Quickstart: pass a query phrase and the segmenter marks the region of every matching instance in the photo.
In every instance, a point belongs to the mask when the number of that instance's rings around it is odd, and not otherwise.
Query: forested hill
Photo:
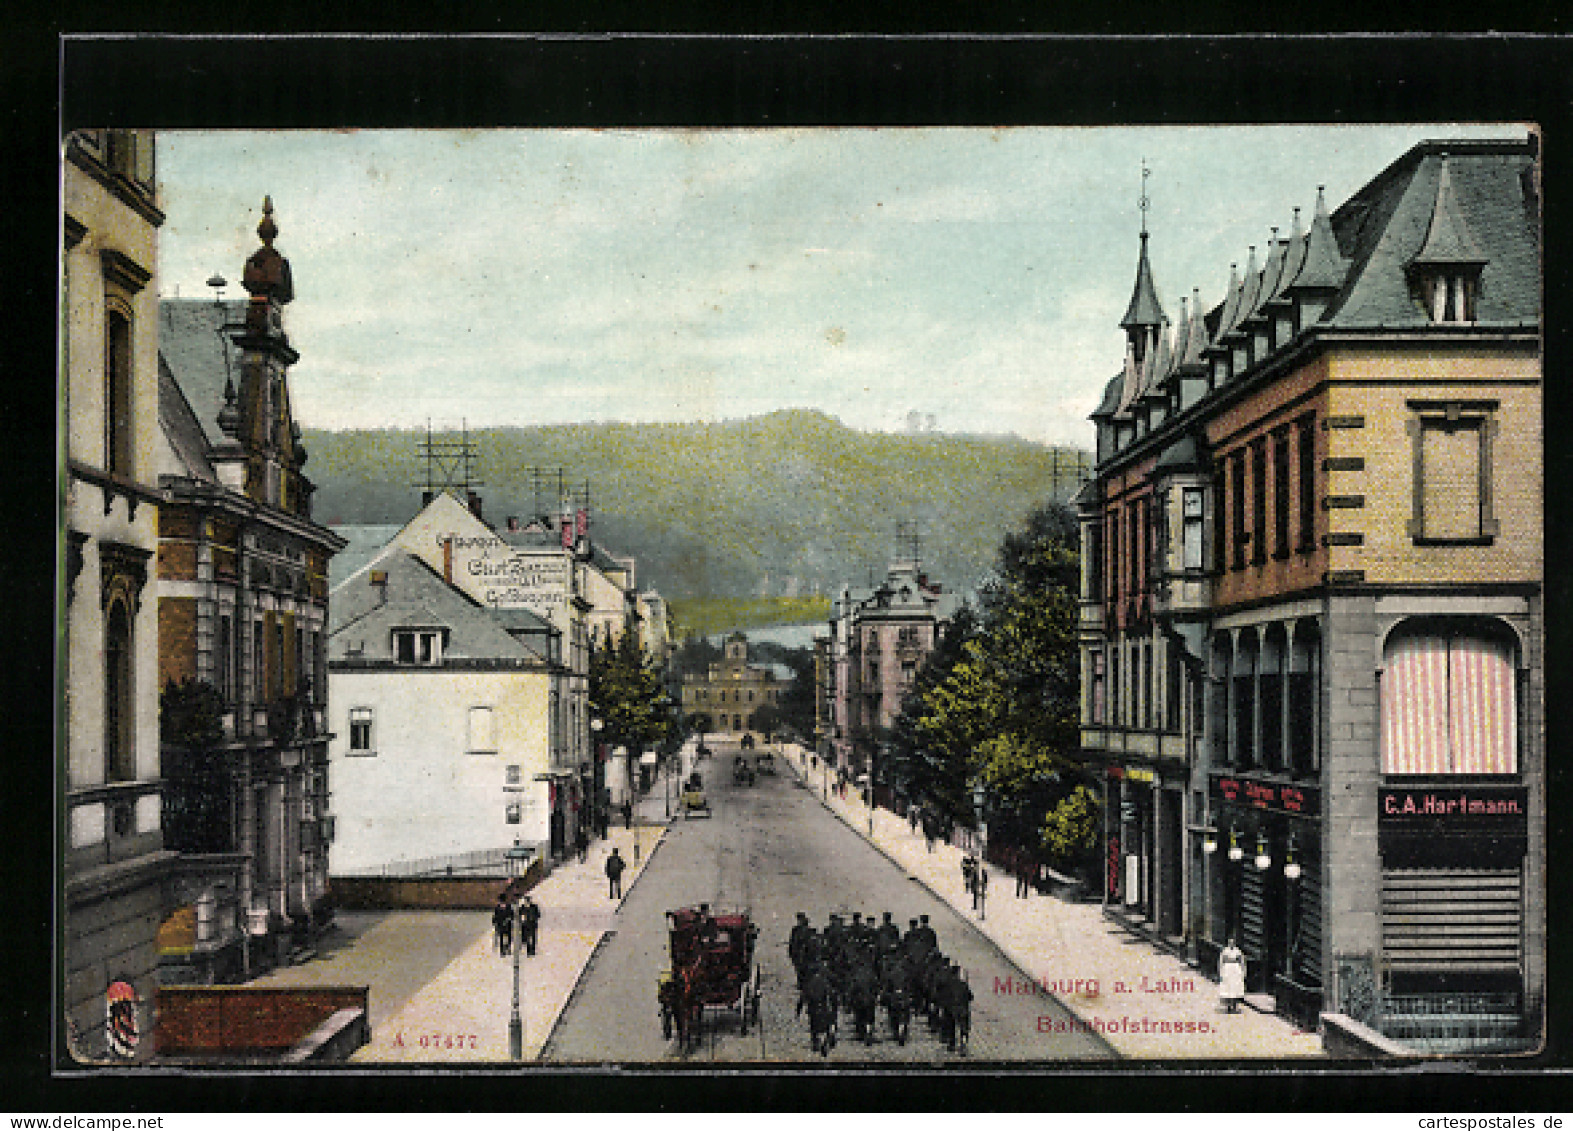
[[[1004,534],[1038,504],[1076,492],[1076,451],[1060,449],[1058,489],[1054,481],[1056,450],[1019,439],[923,432],[899,434],[858,432],[819,412],[792,410],[744,420],[709,424],[591,424],[473,430],[485,518],[500,527],[510,514],[527,520],[536,503],[530,468],[552,469],[552,481],[539,495],[543,509],[551,509],[557,467],[576,490],[591,485],[592,535],[615,552],[637,556],[639,583],[672,598],[830,595],[843,584],[864,585],[897,554],[897,523],[914,520],[923,532],[922,555],[927,573],[950,589],[970,589],[985,575]],[[324,523],[403,523],[417,511],[425,471],[419,448],[425,430],[307,431],[308,473],[318,486],[314,516]]]

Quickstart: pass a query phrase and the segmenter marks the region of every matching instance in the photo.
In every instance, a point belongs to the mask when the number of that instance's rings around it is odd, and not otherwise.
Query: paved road
[[[1072,1016],[1048,995],[995,994],[995,980],[1026,979],[984,936],[838,821],[786,770],[751,787],[736,787],[730,781],[731,751],[720,750],[701,766],[714,814],[711,820],[678,821],[616,916],[615,930],[603,942],[541,1055],[545,1061],[647,1063],[676,1060],[746,1062],[821,1061],[810,1049],[806,1020],[794,1016],[795,985],[785,943],[798,909],[820,927],[832,910],[878,915],[888,909],[904,927],[908,919],[928,913],[943,951],[959,960],[976,992],[970,1061],[1060,1061],[1113,1056],[1101,1038],[1083,1033],[1040,1033],[1039,1017],[1067,1020]],[[761,1026],[741,1036],[736,1013],[710,1012],[700,1048],[683,1053],[661,1035],[656,999],[657,976],[668,966],[665,910],[709,901],[714,909],[748,908],[760,930],[757,957],[762,979]],[[841,1040],[828,1062],[950,1062],[956,1060],[918,1019],[906,1047],[884,1037],[869,1047],[850,1040],[844,1018]]]

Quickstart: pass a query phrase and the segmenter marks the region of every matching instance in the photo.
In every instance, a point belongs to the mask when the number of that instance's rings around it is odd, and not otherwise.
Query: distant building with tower
[[[747,636],[739,631],[724,641],[722,660],[710,664],[704,673],[689,672],[684,675],[681,694],[682,710],[685,718],[701,716],[703,731],[734,739],[760,730],[757,715],[766,706],[778,711],[780,702],[794,680],[791,670],[783,665],[750,663]]]

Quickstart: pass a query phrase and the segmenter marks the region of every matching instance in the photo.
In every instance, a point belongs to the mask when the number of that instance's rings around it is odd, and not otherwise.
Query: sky
[[[816,408],[862,430],[1013,434],[1037,442],[1089,446],[1089,415],[1123,360],[1122,318],[1134,283],[1145,182],[1151,260],[1161,303],[1172,320],[1195,288],[1207,308],[1221,301],[1231,269],[1300,210],[1308,223],[1321,185],[1332,209],[1423,138],[1525,135],[1522,125],[543,131],[161,132],[157,160],[163,210],[157,283],[163,297],[212,297],[215,272],[238,299],[242,263],[256,247],[263,197],[269,195],[296,291],[283,322],[300,360],[290,373],[294,413],[304,427],[480,427],[601,421],[666,422],[737,419],[785,408]]]

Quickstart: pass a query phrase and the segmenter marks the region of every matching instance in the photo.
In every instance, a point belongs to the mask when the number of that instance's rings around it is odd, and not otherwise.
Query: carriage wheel
[[[759,1021],[761,993],[760,989],[761,983],[760,968],[756,964],[754,972],[752,1010],[752,1021],[757,1025]]]
[[[740,1035],[746,1035],[749,1028],[751,1013],[757,1013],[757,1003],[754,999],[753,988],[746,983],[742,990],[740,1005]]]
[[[663,1039],[670,1040],[673,1034],[674,1020],[672,1011],[669,1005],[664,1002],[661,1004],[660,1015]]]

